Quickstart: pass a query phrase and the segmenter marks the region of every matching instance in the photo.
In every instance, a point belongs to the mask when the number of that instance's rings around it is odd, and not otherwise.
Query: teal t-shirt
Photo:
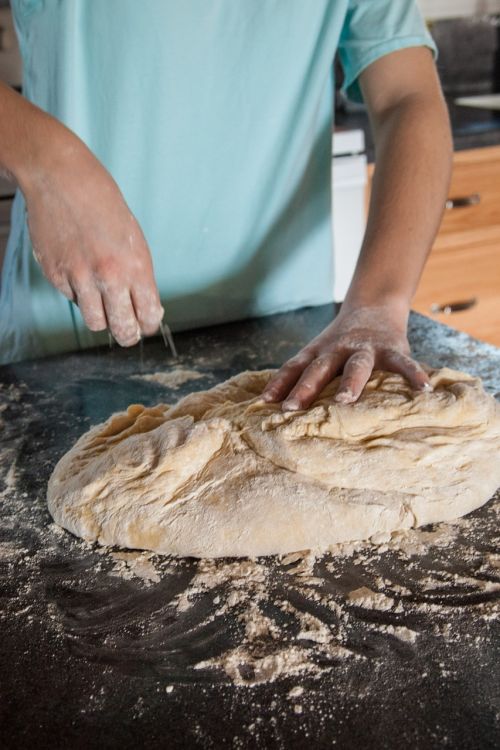
[[[339,49],[348,88],[355,93],[360,72],[377,58],[401,47],[433,45],[413,0],[152,0],[11,0],[23,58],[25,96],[76,132],[112,174],[143,230],[152,253],[156,277],[167,320],[174,330],[325,303],[332,300],[331,175],[331,139],[333,112],[333,59]],[[0,361],[5,362],[89,346],[104,340],[86,329],[78,311],[46,281],[32,254],[22,195],[17,195],[3,274],[0,301]]]

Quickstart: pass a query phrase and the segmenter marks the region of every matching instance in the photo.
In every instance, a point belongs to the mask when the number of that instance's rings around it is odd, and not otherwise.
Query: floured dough
[[[245,372],[209,390],[188,395],[172,407],[161,405],[151,408],[134,405],[87,432],[58,463],[48,485],[48,504],[55,521],[78,536],[108,545],[151,550],[174,555],[204,557],[266,555],[304,549],[324,550],[334,543],[367,539],[373,535],[456,518],[486,503],[500,484],[500,406],[483,389],[479,379],[444,368],[430,374],[434,392],[414,392],[400,375],[375,371],[357,404],[344,405],[333,402],[339,379],[334,380],[306,412],[282,412],[280,405],[265,403],[259,396],[273,371]]]

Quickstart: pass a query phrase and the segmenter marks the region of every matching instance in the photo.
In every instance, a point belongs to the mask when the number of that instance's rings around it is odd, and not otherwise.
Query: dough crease
[[[500,486],[500,405],[484,391],[480,379],[446,368],[430,372],[433,392],[414,392],[400,375],[375,370],[359,401],[353,405],[337,404],[333,399],[340,379],[332,380],[307,412],[282,412],[280,404],[266,404],[260,396],[273,371],[244,372],[209,390],[192,393],[171,406],[160,404],[152,408],[135,404],[87,432],[57,464],[48,484],[48,507],[55,521],[79,537],[98,543],[180,556],[210,557],[282,554],[302,549],[324,550],[337,543],[367,539],[374,535],[456,518],[484,504]]]

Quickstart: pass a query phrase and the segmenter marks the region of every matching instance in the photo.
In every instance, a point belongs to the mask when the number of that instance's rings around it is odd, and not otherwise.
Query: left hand
[[[404,310],[388,304],[342,308],[336,319],[314,339],[282,366],[269,382],[263,393],[264,400],[272,402],[283,401],[282,410],[298,410],[307,409],[319,395],[325,386],[339,373],[343,373],[335,397],[336,401],[342,403],[354,403],[361,394],[374,369],[383,369],[403,375],[416,390],[432,390],[426,371],[411,356],[406,332],[408,315],[408,309]]]

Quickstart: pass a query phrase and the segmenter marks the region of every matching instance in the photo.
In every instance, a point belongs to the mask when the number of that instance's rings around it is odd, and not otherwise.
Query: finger
[[[74,289],[74,285],[70,280],[67,275],[56,268],[52,269],[48,269],[42,268],[43,273],[50,283],[70,301],[75,302],[76,300],[76,294]]]
[[[49,278],[49,280],[68,300],[72,302],[76,302],[76,293],[68,280],[56,280]]]
[[[132,289],[131,293],[132,301],[136,317],[139,323],[141,332],[145,335],[153,335],[158,329],[164,314],[164,311],[160,301],[156,285],[154,284],[135,285]]]
[[[350,356],[344,367],[342,377],[336,394],[334,400],[340,403],[346,404],[355,402],[361,394],[372,373],[374,365],[374,356],[371,350],[366,349],[358,351]]]
[[[122,346],[131,346],[137,343],[141,336],[141,332],[139,324],[136,317],[129,290],[125,288],[120,288],[106,284],[102,284],[102,296],[109,330],[117,342]]]
[[[309,407],[327,384],[331,381],[341,367],[343,359],[346,356],[339,353],[330,353],[332,354],[318,356],[306,368],[295,386],[291,391],[283,403],[283,410],[296,410],[305,409]]]
[[[420,364],[404,353],[396,351],[386,352],[383,358],[383,362],[384,366],[387,370],[401,374],[407,379],[411,386],[417,390],[433,390],[428,375]]]
[[[269,402],[274,402],[282,400],[288,394],[295,384],[304,370],[315,357],[312,353],[301,351],[294,357],[287,361],[271,379],[264,390],[262,395],[264,399]]]
[[[75,285],[75,300],[79,307],[83,318],[86,324],[91,331],[101,331],[107,329],[107,321],[102,300],[101,295],[94,285],[82,286]]]

